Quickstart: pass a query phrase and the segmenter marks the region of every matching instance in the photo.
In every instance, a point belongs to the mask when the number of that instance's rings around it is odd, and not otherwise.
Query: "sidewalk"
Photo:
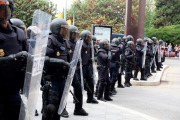
[[[113,102],[114,101],[108,102],[103,102],[99,101],[99,104],[87,104],[86,101],[86,92],[84,92],[83,103],[83,108],[90,114],[87,116],[75,116],[73,115],[75,104],[74,106],[72,94],[71,96],[70,94],[67,103],[67,107],[66,107],[69,114],[69,118],[61,118],[61,120],[68,120],[66,119],[73,120],[157,120],[156,118],[140,113],[123,107],[116,105],[112,104]],[[166,65],[163,66],[165,67],[161,70],[163,71],[158,71],[157,73],[153,73],[153,76],[148,79],[148,81],[135,81],[131,79],[131,83],[134,85],[141,85],[139,86],[148,85],[155,85],[154,83],[158,81],[158,84],[156,85],[160,84],[160,81],[163,77],[163,72],[169,67]],[[40,113],[42,106],[42,92],[40,92],[37,105],[37,109],[39,113],[39,116],[35,116],[34,119],[35,120],[41,120],[41,118],[42,114]],[[124,83],[124,74],[122,77],[122,83]],[[139,79],[140,77],[140,71],[138,77]],[[97,78],[97,71],[96,73],[96,80]],[[120,94],[119,92],[118,94]]]
[[[75,116],[73,115],[74,109],[75,106],[73,102],[73,98],[72,95],[69,94],[69,97],[67,103],[67,107],[66,107],[69,114],[69,118],[63,118],[62,116],[61,120],[68,120],[66,119],[73,120],[157,120],[157,119],[147,115],[131,110],[120,106],[117,106],[111,103],[114,101],[110,102],[103,102],[99,101],[99,104],[87,104],[86,101],[86,92],[84,92],[84,96],[83,107],[89,114],[88,116]],[[41,101],[42,92],[40,92],[38,100],[37,108],[39,115],[34,117],[34,120],[41,120],[42,114],[40,113],[42,104]]]

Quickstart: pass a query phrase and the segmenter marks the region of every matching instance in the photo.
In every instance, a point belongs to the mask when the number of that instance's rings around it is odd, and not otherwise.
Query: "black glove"
[[[19,53],[8,56],[9,57],[14,58],[12,59],[23,61],[27,61],[27,60],[29,53],[25,51],[21,51],[23,52],[19,52]]]
[[[45,64],[47,67],[56,68],[67,70],[69,70],[70,64],[67,62],[66,62],[63,60],[62,59],[50,58],[46,56],[45,60]]]
[[[92,64],[92,59],[91,57],[88,61],[89,64]]]

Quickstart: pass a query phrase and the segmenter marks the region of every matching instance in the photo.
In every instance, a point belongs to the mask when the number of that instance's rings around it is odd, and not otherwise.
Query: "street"
[[[129,88],[117,88],[118,93],[116,94],[118,95],[113,96],[113,101],[111,102],[101,102],[97,105],[89,104],[86,103],[86,92],[84,92],[84,101],[83,108],[89,113],[89,117],[75,116],[73,114],[74,109],[74,105],[72,102],[72,97],[70,94],[67,105],[67,110],[69,113],[70,117],[68,118],[62,118],[62,120],[67,120],[65,119],[74,120],[111,120],[143,120],[147,119],[150,120],[154,119],[169,120],[179,120],[180,118],[180,97],[179,93],[180,89],[180,71],[180,62],[178,59],[172,58],[167,58],[164,64],[165,65],[169,65],[169,68],[167,70],[166,79],[158,86],[133,86]],[[41,106],[41,93],[39,96],[38,104],[37,108],[40,114]],[[35,120],[40,120],[41,118],[41,114],[37,117],[35,117]]]

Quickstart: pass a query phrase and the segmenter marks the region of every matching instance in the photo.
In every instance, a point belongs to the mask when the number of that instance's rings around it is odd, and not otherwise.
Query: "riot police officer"
[[[153,43],[154,45],[153,45],[154,52],[156,52],[154,53],[154,57],[155,57],[155,62],[154,61],[151,68],[152,73],[156,73],[156,71],[155,71],[155,64],[156,64],[156,67],[158,67],[158,44],[157,44],[157,38],[156,37],[152,37]],[[155,62],[157,62],[155,63]]]
[[[77,69],[75,73],[73,81],[72,80],[72,85],[74,89],[74,93],[76,98],[77,98],[79,102],[74,104],[76,105],[75,106],[74,115],[79,115],[86,116],[89,114],[82,108],[83,102],[83,98],[81,86],[81,82],[80,79],[82,79],[78,76],[77,72],[81,72],[79,71],[81,70]],[[70,40],[68,41],[71,49],[70,48],[70,53],[71,61],[73,56],[73,55],[75,48],[75,46],[78,39],[79,41],[79,31],[77,27],[72,25],[70,25]],[[81,66],[76,67],[79,68]]]
[[[150,38],[146,39],[148,40],[147,43],[147,53],[146,60],[145,64],[146,62],[145,67],[145,76],[148,77],[152,76],[152,74],[150,72],[150,64],[151,60],[153,57],[154,56],[153,51],[153,42]]]
[[[23,30],[27,38],[27,35],[26,26],[22,20],[16,18],[12,18],[11,20],[10,18],[10,23],[15,26]]]
[[[120,39],[114,38],[112,41],[110,48],[111,55],[112,57],[111,61],[110,74],[111,84],[112,82],[110,90],[111,93],[116,93],[116,91],[114,87],[115,87],[115,84],[117,80],[118,76],[119,69],[120,65],[120,56],[121,52],[119,47],[118,47],[120,43],[119,40]]]
[[[126,64],[125,65],[125,81],[124,86],[126,87],[130,87],[131,83],[130,82],[132,71],[132,66],[134,63],[134,49],[133,51],[134,47],[134,42],[133,41],[129,41],[128,43],[127,41],[127,47],[125,51]]]
[[[7,120],[17,120],[19,119],[19,115],[21,103],[21,98],[19,92],[19,90],[23,87],[24,81],[25,72],[23,70],[24,66],[25,68],[26,61],[27,60],[23,58],[27,58],[28,54],[26,51],[28,50],[28,44],[26,38],[26,36],[22,30],[15,26],[13,26],[8,22],[11,17],[13,16],[13,12],[14,4],[13,0],[0,0],[0,74],[1,78],[0,83],[0,92],[1,96],[0,103],[0,119]]]
[[[127,43],[127,37],[125,35],[122,39],[122,43],[121,41],[122,47],[122,64],[123,64],[121,68],[121,74],[124,75],[123,70],[124,72],[125,66],[125,51]]]
[[[51,23],[50,25],[50,29],[52,33],[53,34],[50,34],[48,38],[48,42],[46,54],[48,56],[51,58],[57,58],[62,63],[61,67],[56,68],[58,67],[56,65],[52,66],[45,66],[45,76],[48,76],[44,78],[47,81],[51,81],[51,85],[47,91],[43,91],[44,96],[48,96],[44,98],[45,100],[44,108],[43,111],[42,120],[58,120],[61,118],[60,117],[57,113],[57,112],[61,99],[65,83],[65,80],[67,76],[69,66],[70,58],[70,52],[69,54],[70,48],[68,41],[69,27],[68,23],[63,19],[59,18],[55,18]]]
[[[122,43],[122,38],[120,37],[118,37],[120,43],[118,47],[119,47],[119,51],[121,51],[120,59],[120,63],[118,75],[117,80],[118,78],[118,86],[116,87],[120,88],[124,88],[124,87],[121,82],[122,82],[123,69],[121,68],[125,65],[123,65],[124,55],[124,50],[123,52],[124,48],[124,45]]]
[[[162,56],[164,56],[160,54],[162,54],[161,51],[162,46],[163,42],[164,41],[160,39],[159,42],[159,53],[158,51],[159,55],[159,58],[158,63],[159,69],[162,68],[163,68],[162,65]]]
[[[109,70],[110,64],[111,56],[108,56],[109,46],[109,41],[106,39],[102,39],[99,44],[100,48],[98,51],[97,60],[98,77],[99,83],[98,95],[97,99],[99,100],[106,101],[106,100],[108,101],[112,101],[112,100],[109,96],[109,92],[111,81],[110,83],[109,77],[109,73],[108,68]],[[104,96],[103,98],[103,94],[104,92]],[[105,93],[104,91],[105,89]]]
[[[85,102],[89,103],[93,103],[97,104],[99,102],[93,97],[94,93],[94,84],[92,72],[92,61],[91,48],[91,44],[90,44],[92,39],[92,35],[91,32],[87,31],[89,30],[86,30],[82,31],[80,36],[82,40],[83,39],[84,40],[81,51],[82,62],[83,70],[83,77],[86,81],[90,89],[87,89],[87,101]]]
[[[147,80],[147,78],[145,78],[145,68],[142,68],[142,56],[144,57],[146,57],[142,55],[144,54],[142,53],[147,50],[144,48],[143,42],[144,43],[142,39],[138,38],[140,39],[137,39],[136,45],[135,48],[135,60],[136,62],[134,74],[134,79],[132,80],[139,80],[137,77],[139,69],[140,67],[141,71],[141,80]]]

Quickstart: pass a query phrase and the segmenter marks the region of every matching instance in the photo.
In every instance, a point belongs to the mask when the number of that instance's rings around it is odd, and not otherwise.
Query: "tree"
[[[173,26],[169,26],[161,27],[157,29],[155,29],[155,28],[148,31],[146,35],[146,37],[147,37],[151,38],[155,36],[158,38],[156,39],[161,39],[169,43],[178,44],[180,44],[180,33],[179,35],[180,31],[180,25],[171,25]]]
[[[121,33],[122,31],[122,27],[124,27],[125,21],[125,14],[126,0],[107,0],[109,1],[103,0],[83,0],[76,4],[76,9],[75,26],[77,26],[81,32],[83,29],[91,30],[91,24],[107,25],[112,26],[113,26],[113,32],[116,33]],[[132,15],[132,24],[136,25],[138,23],[137,21],[138,17],[139,3],[137,0],[133,0]],[[67,12],[67,19],[73,20],[74,5],[71,5],[70,9]]]
[[[160,26],[164,26],[175,25],[180,24],[180,0],[156,0],[155,6],[156,4],[155,14],[153,22],[155,28],[159,28]]]
[[[144,30],[145,34],[146,36],[146,34],[149,30],[154,28],[154,25],[152,24],[154,13],[155,15],[154,6],[155,6],[152,0],[146,0],[146,4],[145,17]]]
[[[27,27],[30,26],[31,26],[32,22],[33,14],[35,10],[40,9],[40,10],[52,15],[52,19],[55,18],[56,12],[57,7],[51,2],[47,2],[43,0],[14,0],[14,13],[13,18],[17,18],[22,20],[26,25]]]

